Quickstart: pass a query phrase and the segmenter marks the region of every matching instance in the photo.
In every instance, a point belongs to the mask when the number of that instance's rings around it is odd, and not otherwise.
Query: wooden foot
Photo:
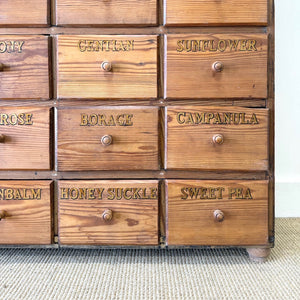
[[[271,249],[269,248],[246,248],[247,251],[249,255],[250,260],[254,262],[260,263],[264,263],[267,259],[271,251]]]

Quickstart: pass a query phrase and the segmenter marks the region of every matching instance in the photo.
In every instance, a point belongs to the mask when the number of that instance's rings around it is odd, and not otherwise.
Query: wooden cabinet
[[[58,186],[59,188],[59,215],[58,219],[59,225],[59,243],[63,244],[104,245],[158,245],[158,181],[135,181],[129,180],[125,181],[117,180],[112,181],[60,181]]]
[[[268,0],[185,0],[111,0],[107,1],[83,0],[28,1],[21,11],[21,1],[0,1],[0,228],[1,234],[0,243],[17,245],[40,244],[55,247],[166,247],[231,246],[246,247],[252,259],[265,259],[274,243],[274,0]],[[41,199],[27,201],[23,196],[25,190],[43,189]]]
[[[50,112],[49,108],[31,107],[0,107],[0,154],[1,158],[0,165],[0,170],[50,170],[50,153],[51,149],[50,138]]]
[[[93,99],[156,98],[157,96],[157,36],[103,36],[95,35],[93,36],[60,36],[57,38],[58,66],[58,98],[63,99],[71,98],[76,99],[80,98]]]

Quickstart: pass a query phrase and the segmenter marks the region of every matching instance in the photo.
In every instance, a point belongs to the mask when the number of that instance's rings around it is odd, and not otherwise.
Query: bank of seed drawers
[[[0,181],[0,243],[5,244],[54,244],[56,234],[60,245],[143,245],[156,246],[161,243],[172,246],[205,245],[218,246],[268,246],[272,235],[272,154],[270,130],[272,126],[272,87],[268,79],[273,77],[270,59],[270,36],[267,30],[271,4],[267,0],[221,1],[193,0],[189,1],[167,0],[158,3],[154,0],[107,1],[55,0],[51,8],[48,1],[25,1],[17,0],[1,3],[0,68],[0,145],[2,178],[7,180]],[[29,32],[20,34],[18,29],[5,31],[4,27],[26,27]]]

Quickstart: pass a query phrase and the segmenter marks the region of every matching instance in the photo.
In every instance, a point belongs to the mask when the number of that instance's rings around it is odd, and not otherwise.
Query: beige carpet
[[[257,299],[300,299],[300,219],[276,219],[276,247],[272,251],[269,261],[263,264],[250,263],[246,253],[243,249],[211,250],[84,250],[30,249],[0,249],[0,299],[128,299]]]

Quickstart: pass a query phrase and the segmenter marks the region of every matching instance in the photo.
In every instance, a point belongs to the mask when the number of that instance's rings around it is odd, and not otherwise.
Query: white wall
[[[275,170],[276,188],[275,213],[276,217],[300,217],[300,50],[300,0],[275,0],[275,84],[276,88],[275,95],[275,150]]]

